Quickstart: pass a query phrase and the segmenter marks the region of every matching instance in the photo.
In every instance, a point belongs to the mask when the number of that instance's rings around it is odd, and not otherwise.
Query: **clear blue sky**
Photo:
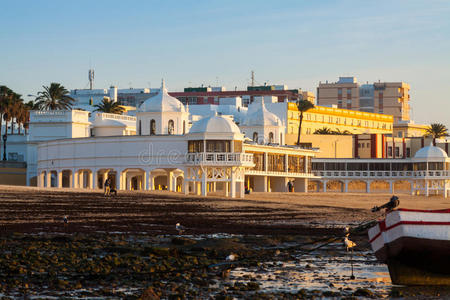
[[[61,82],[67,89],[87,88],[87,71],[91,65],[96,71],[95,87],[105,88],[113,84],[121,88],[158,87],[162,76],[166,79],[169,90],[178,90],[191,85],[225,85],[228,89],[243,88],[249,83],[251,70],[255,71],[257,83],[287,84],[292,88],[300,88],[315,92],[319,81],[336,81],[339,76],[356,76],[360,82],[389,81],[405,81],[411,85],[411,101],[415,122],[441,122],[450,127],[450,0],[399,1],[213,1],[22,1],[2,1],[0,15],[0,84],[4,84],[23,95],[34,94],[50,82]]]

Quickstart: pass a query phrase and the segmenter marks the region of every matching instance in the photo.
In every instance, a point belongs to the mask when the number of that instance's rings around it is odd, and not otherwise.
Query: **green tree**
[[[332,130],[330,128],[326,127],[322,127],[322,128],[315,130],[314,133],[315,134],[329,135],[334,134]]]
[[[433,145],[436,145],[436,141],[435,143],[436,138],[439,138],[444,137],[449,135],[447,127],[443,124],[439,123],[432,123],[426,130],[426,135],[429,136],[433,137]]]
[[[38,96],[36,99],[36,103],[40,110],[70,110],[72,107],[75,100],[67,94],[70,93],[61,84],[57,83],[51,83],[50,86],[43,86],[44,91],[38,92]]]
[[[300,111],[300,116],[298,134],[297,145],[300,145],[301,127],[302,127],[303,117],[303,113],[309,110],[314,108],[314,104],[312,102],[305,100],[300,100],[296,102],[299,113]]]
[[[121,114],[126,110],[121,106],[120,106],[118,102],[114,102],[109,99],[108,97],[104,97],[104,99],[98,104],[97,104],[93,106],[97,108],[94,111],[104,112],[105,113]]]
[[[351,133],[351,132],[347,130],[341,131],[338,127],[335,131],[334,129],[331,134],[340,135],[350,135]]]

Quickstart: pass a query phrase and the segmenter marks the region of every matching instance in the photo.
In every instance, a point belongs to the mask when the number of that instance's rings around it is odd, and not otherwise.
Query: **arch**
[[[254,142],[258,142],[258,133],[257,132],[253,132],[253,140]]]
[[[413,182],[406,180],[397,180],[393,182],[395,192],[396,191],[401,191],[408,192],[412,191],[413,186]]]
[[[327,191],[331,191],[340,192],[344,190],[344,181],[340,180],[339,180],[331,179],[333,180],[328,180],[327,185]]]
[[[183,190],[184,181],[184,177],[183,175],[179,175],[178,177],[177,175],[176,182],[176,192],[182,192]]]
[[[371,182],[370,183],[370,188],[371,192],[389,192],[390,190],[390,186],[389,181],[385,180],[375,180]]]
[[[153,118],[150,122],[150,135],[155,135],[156,133],[156,122]]]
[[[274,143],[274,136],[273,132],[269,132],[269,143]]]
[[[168,122],[168,134],[170,135],[174,134],[174,122],[171,118]]]
[[[367,182],[362,180],[357,180],[350,180],[348,183],[348,189],[350,193],[350,191],[359,192],[365,192],[367,189]]]
[[[142,135],[142,125],[141,127],[142,123],[140,119],[139,121],[138,126],[138,135]]]

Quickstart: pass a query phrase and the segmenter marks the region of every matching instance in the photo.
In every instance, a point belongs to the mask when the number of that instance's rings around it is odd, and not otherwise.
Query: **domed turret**
[[[208,117],[204,118],[194,123],[190,130],[190,133],[206,133],[210,134],[215,133],[224,133],[241,134],[239,127],[230,119],[225,117],[214,115],[216,116]]]
[[[262,102],[252,104],[253,107],[249,107],[249,111],[252,111],[241,126],[244,133],[247,137],[251,139],[255,142],[259,144],[283,144],[284,140],[284,127],[282,122],[278,116],[271,112],[267,110],[265,106],[264,101],[260,101]]]
[[[176,98],[169,95],[167,90],[165,87],[165,83],[163,79],[162,81],[161,88],[157,95],[149,98],[142,103],[139,108],[139,111],[144,112],[186,112],[184,105]]]
[[[432,143],[428,146],[424,147],[417,151],[414,157],[415,158],[427,159],[444,158],[444,159],[449,157],[448,156],[444,150],[438,147],[432,145]]]
[[[169,95],[165,86],[164,80],[162,80],[161,88],[158,94],[148,99],[141,104],[137,113],[136,112],[137,120],[137,134],[140,135],[181,134],[185,134],[188,130],[187,126],[188,122],[189,114],[183,104],[177,99]]]

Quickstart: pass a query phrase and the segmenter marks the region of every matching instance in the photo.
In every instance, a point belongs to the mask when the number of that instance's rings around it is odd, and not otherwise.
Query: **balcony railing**
[[[325,178],[370,178],[375,179],[380,178],[413,178],[422,177],[441,178],[443,177],[450,178],[450,171],[446,170],[437,170],[433,171],[313,171],[313,175]]]
[[[254,165],[253,160],[253,154],[245,153],[220,153],[204,152],[202,153],[188,153],[186,156],[186,162],[189,164],[217,165],[239,165],[252,166]]]

